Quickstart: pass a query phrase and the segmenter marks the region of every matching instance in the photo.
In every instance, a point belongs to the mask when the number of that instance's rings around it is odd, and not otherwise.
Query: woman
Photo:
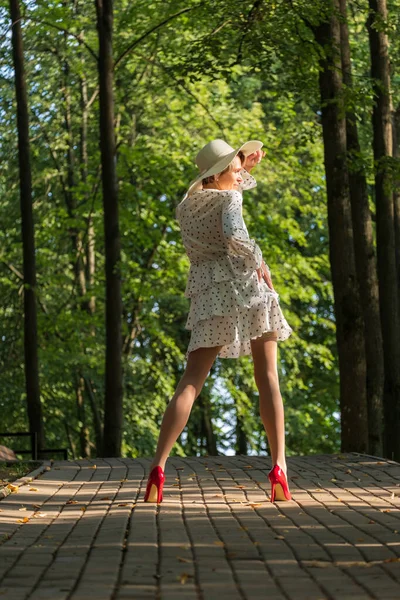
[[[253,357],[255,381],[259,392],[260,413],[268,439],[273,467],[268,476],[271,483],[271,501],[292,499],[287,484],[287,471],[285,453],[284,409],[280,393],[277,366],[277,342],[287,339],[292,332],[282,313],[271,279],[270,270],[263,260],[261,250],[254,240],[250,239],[242,215],[242,191],[256,186],[255,180],[249,173],[264,155],[261,141],[249,141],[236,150],[222,140],[212,140],[197,154],[196,161],[200,173],[192,183],[176,210],[183,242],[191,263],[185,294],[192,300],[186,326],[192,332],[186,355],[187,366],[163,417],[156,453],[151,464],[144,501],[161,502],[165,478],[164,471],[166,461],[174,444],[186,425],[194,401],[198,396],[216,358],[234,358],[251,353]]]

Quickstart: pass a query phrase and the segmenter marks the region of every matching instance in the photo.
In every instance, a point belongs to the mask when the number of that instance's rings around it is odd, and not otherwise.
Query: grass
[[[0,487],[1,487],[22,477],[26,475],[34,470],[39,467],[43,463],[34,461],[0,461]]]

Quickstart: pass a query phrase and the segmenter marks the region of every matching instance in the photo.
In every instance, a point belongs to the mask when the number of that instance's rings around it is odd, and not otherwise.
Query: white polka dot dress
[[[185,327],[192,332],[186,355],[186,360],[191,351],[203,347],[223,346],[217,355],[221,358],[237,358],[251,353],[250,340],[259,337],[265,332],[276,332],[278,342],[291,336],[292,329],[288,324],[279,305],[279,295],[267,285],[264,280],[259,281],[256,269],[260,267],[262,260],[261,250],[254,240],[250,238],[242,214],[242,190],[254,187],[256,183],[253,177],[243,169],[241,174],[244,180],[240,190],[227,190],[207,189],[197,191],[186,197],[177,207],[176,214],[181,230],[182,240],[191,263],[185,294],[191,300],[189,313]]]

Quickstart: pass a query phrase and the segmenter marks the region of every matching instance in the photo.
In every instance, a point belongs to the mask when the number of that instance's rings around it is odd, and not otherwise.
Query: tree
[[[366,452],[368,448],[366,390],[366,375],[364,325],[355,266],[353,236],[346,156],[346,121],[343,109],[343,101],[340,56],[340,27],[337,15],[338,7],[338,0],[332,0],[328,17],[315,28],[316,38],[322,49],[319,78],[324,146],[324,158],[326,177],[330,242],[329,251],[335,300],[336,331],[340,371],[341,438],[343,451]]]
[[[99,42],[99,64],[100,135],[104,220],[106,271],[106,364],[105,389],[103,456],[115,457],[120,456],[121,448],[123,415],[122,406],[123,393],[122,382],[122,341],[121,324],[122,312],[120,262],[121,257],[118,206],[118,196],[116,174],[116,157],[114,122],[113,71],[113,46],[112,42],[113,24],[113,0],[95,0],[97,15],[97,26]]]
[[[40,395],[38,366],[37,335],[36,290],[36,271],[34,225],[32,206],[32,182],[30,156],[28,107],[24,65],[24,57],[19,0],[10,0],[10,12],[12,23],[12,41],[17,109],[18,144],[21,221],[23,253],[24,332],[25,376],[27,406],[30,432],[37,432],[38,451],[45,447],[43,422]]]
[[[361,157],[356,115],[348,98],[346,112],[346,138],[348,162],[348,172],[354,242],[354,251],[361,306],[364,320],[364,331],[366,366],[366,385],[368,420],[368,452],[373,455],[382,456],[383,452],[382,442],[383,432],[383,410],[382,399],[383,393],[384,371],[382,348],[382,337],[379,308],[379,293],[376,266],[376,254],[374,246],[373,229],[369,202],[365,167]],[[353,87],[347,15],[346,0],[340,0],[341,19],[340,24],[340,41],[343,82],[349,97]]]
[[[390,92],[390,72],[387,35],[384,28],[387,17],[386,0],[369,0],[370,13],[367,22],[369,37],[372,82],[375,98],[372,115],[373,137],[373,148],[375,168],[376,234],[380,308],[383,342],[383,352],[385,372],[384,391],[384,409],[385,431],[384,448],[386,457],[396,460],[400,460],[400,323],[396,259],[394,206],[390,167],[392,153],[392,122]]]

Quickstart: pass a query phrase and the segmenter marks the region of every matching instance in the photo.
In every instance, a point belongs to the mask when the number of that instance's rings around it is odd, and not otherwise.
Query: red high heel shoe
[[[278,500],[283,501],[287,500],[287,501],[291,500],[291,495],[288,486],[287,480],[284,472],[276,463],[269,473],[268,477],[271,483],[271,502]]]
[[[163,496],[162,492],[165,479],[165,475],[163,469],[159,466],[155,466],[152,470],[149,476],[145,495],[144,502],[154,502],[158,503],[162,502]]]

